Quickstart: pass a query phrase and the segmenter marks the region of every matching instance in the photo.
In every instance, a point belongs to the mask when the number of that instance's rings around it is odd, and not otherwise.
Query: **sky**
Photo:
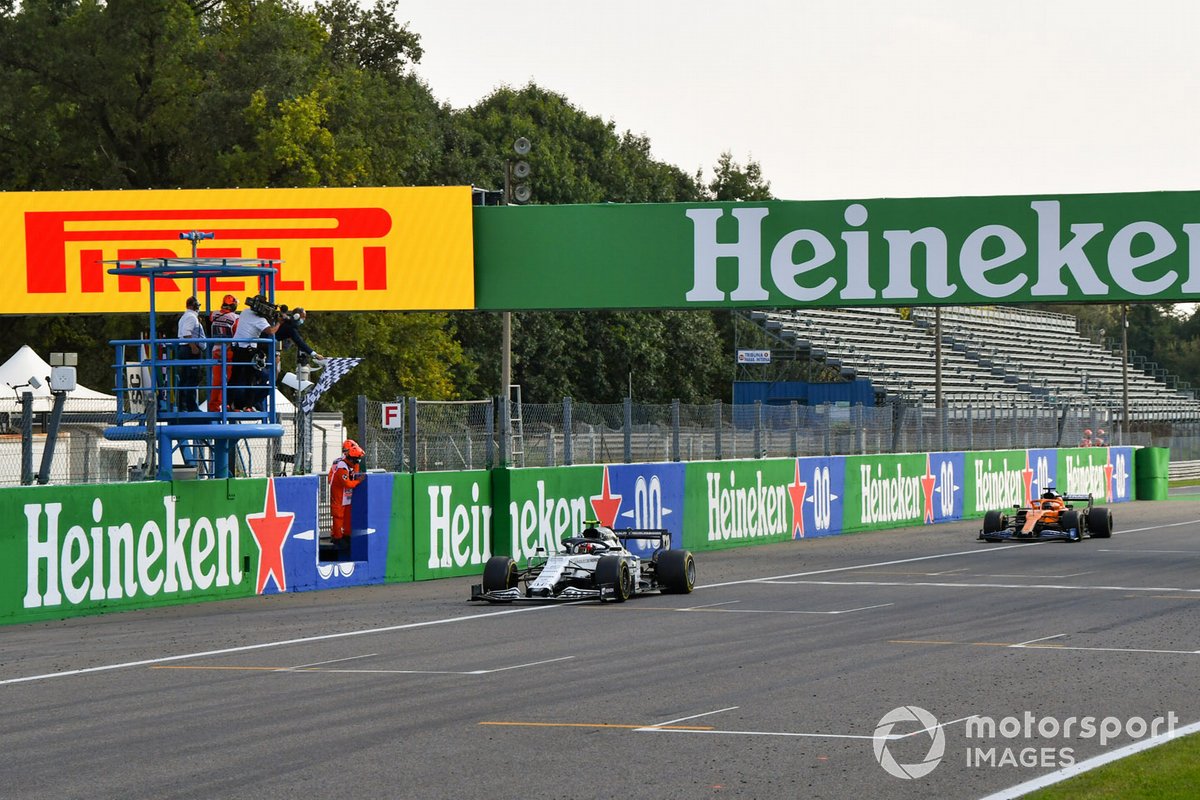
[[[398,20],[420,35],[425,54],[416,68],[437,98],[457,109],[471,106],[500,86],[519,88],[531,82],[565,96],[577,108],[649,139],[653,158],[708,177],[722,152],[729,151],[738,163],[759,162],[776,198],[793,200],[1200,190],[1200,160],[1195,152],[1200,125],[1200,3],[1193,0],[987,0],[639,0],[607,0],[603,3],[476,0],[401,0]]]

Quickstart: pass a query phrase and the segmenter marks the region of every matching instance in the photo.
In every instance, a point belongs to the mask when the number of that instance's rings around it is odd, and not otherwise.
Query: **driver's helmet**
[[[1056,499],[1060,497],[1056,490],[1054,486],[1047,486],[1041,495],[1043,499]]]

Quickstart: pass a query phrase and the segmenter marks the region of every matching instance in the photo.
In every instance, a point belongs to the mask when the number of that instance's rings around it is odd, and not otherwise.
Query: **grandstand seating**
[[[1074,316],[1006,307],[946,307],[941,310],[942,344],[942,397],[945,405],[975,402],[1047,405],[1078,403],[1121,408],[1123,387],[1121,357],[1079,333]],[[781,342],[841,370],[843,375],[869,378],[880,397],[895,396],[931,404],[936,390],[935,309],[913,308],[907,318],[890,308],[808,308],[790,310],[754,311],[749,316]],[[1128,371],[1129,406],[1132,418],[1200,418],[1200,402],[1131,365]]]

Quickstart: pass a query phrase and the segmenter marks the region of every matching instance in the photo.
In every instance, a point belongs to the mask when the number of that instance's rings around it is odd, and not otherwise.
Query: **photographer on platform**
[[[269,389],[265,387],[261,369],[255,363],[260,354],[269,358],[269,352],[263,352],[268,346],[251,340],[271,337],[279,328],[278,309],[267,301],[262,294],[247,299],[247,306],[240,314],[232,342],[233,364],[229,403],[230,411],[256,411]]]

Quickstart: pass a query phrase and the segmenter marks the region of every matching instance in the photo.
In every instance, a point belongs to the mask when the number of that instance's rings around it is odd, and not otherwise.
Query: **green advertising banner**
[[[388,583],[414,581],[413,491],[413,475],[408,473],[396,473],[394,477],[394,484],[391,507],[388,513],[389,519],[388,542],[385,577]]]
[[[1076,494],[1092,494],[1097,505],[1112,500],[1110,488],[1112,484],[1113,468],[1109,459],[1109,449],[1101,447],[1077,448],[1059,450],[1057,456],[1058,461],[1057,472],[1060,482],[1057,488],[1061,491]]]
[[[796,502],[797,463],[794,458],[755,461],[695,462],[686,464],[684,491],[685,513],[683,548],[695,551],[709,550],[791,540],[803,512]]]
[[[494,519],[491,478],[489,471],[417,473],[411,477],[412,496],[411,517],[413,578],[417,580],[456,576],[481,574],[486,561],[493,553]]]
[[[927,475],[928,456],[923,454],[847,456],[845,471],[845,505],[843,513],[843,529],[845,532],[925,524],[927,493],[934,487]]]
[[[552,309],[949,305],[1041,302],[1196,301],[1200,295],[1200,243],[1200,191],[1109,194],[893,199],[792,202],[481,207],[474,211],[476,308],[487,310]]]
[[[0,621],[30,621],[255,594],[258,549],[245,517],[262,513],[266,480],[191,482],[179,485],[160,482],[98,486],[39,487],[0,491],[0,517],[11,522],[0,539]]]
[[[1006,511],[1016,505],[1027,505],[1031,498],[1031,492],[1047,481],[1045,476],[1035,482],[1035,471],[1039,466],[1036,455],[1031,465],[1028,450],[966,452],[966,478],[964,490],[964,517],[980,517],[992,510]],[[1046,473],[1046,465],[1041,465],[1043,477]],[[1045,453],[1053,455],[1053,451],[1039,451]]]
[[[606,480],[607,468],[600,465],[508,470],[507,508],[497,508],[497,514],[503,516],[507,537],[497,536],[495,543],[497,553],[510,555],[521,563],[525,563],[541,551],[548,553],[557,552],[562,538],[583,532],[585,520],[603,518],[604,499],[611,494]],[[616,526],[615,517],[602,520],[609,526]]]

